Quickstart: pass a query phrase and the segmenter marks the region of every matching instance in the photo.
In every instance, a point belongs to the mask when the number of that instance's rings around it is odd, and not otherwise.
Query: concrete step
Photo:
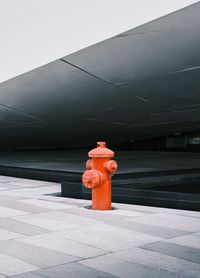
[[[200,194],[176,192],[152,190],[137,189],[120,187],[115,187],[113,184],[112,191],[112,198],[113,202],[117,202],[122,203],[143,205],[164,207],[171,208],[182,209],[195,210],[200,211]],[[82,199],[91,199],[91,190],[89,190],[84,187],[79,183],[67,182],[66,181],[61,183],[61,196],[66,197]]]
[[[154,206],[168,207],[184,209],[200,210],[200,202],[199,198],[200,194],[200,168],[194,168],[192,169],[181,169],[161,171],[151,171],[145,172],[116,174],[113,178],[113,201],[116,202]],[[61,186],[62,196],[65,197],[91,199],[91,193],[84,188],[81,183],[81,179],[82,173],[77,172],[59,171],[55,171],[44,169],[34,169],[22,167],[4,166],[0,166],[0,175],[4,175],[25,178],[48,181],[61,182]]]

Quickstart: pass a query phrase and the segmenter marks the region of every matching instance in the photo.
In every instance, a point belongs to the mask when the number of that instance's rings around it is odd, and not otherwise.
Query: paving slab
[[[30,264],[32,264],[40,268],[44,268],[48,267],[67,263],[71,262],[76,261],[80,258],[78,257],[72,256],[61,252],[53,251],[49,249],[31,245],[20,242],[18,242],[14,240],[10,241],[0,241],[0,252],[1,252],[19,259]]]
[[[197,233],[192,233],[192,235],[200,238],[200,232],[195,232]]]
[[[106,272],[112,275],[116,275],[118,277],[128,278],[132,277],[137,278],[169,278],[180,277],[180,275],[175,273],[160,269],[151,267],[144,265],[126,262],[122,260],[115,258],[112,257],[108,255],[90,259],[80,262],[80,263],[87,266],[97,269],[97,270]],[[185,278],[189,276],[182,275],[181,278]]]
[[[22,236],[22,234],[13,232],[6,230],[0,229],[0,242],[4,240],[13,239],[17,238]]]
[[[144,234],[140,235],[139,233],[128,230],[122,228],[118,228],[115,234],[116,228],[110,225],[106,224],[98,224],[98,225],[82,227],[77,229],[69,230],[62,231],[54,233],[57,236],[65,238],[76,241],[102,249],[108,251],[113,251],[120,250],[132,247],[141,245],[148,242],[153,242],[159,240],[156,237],[150,236]]]
[[[0,206],[0,218],[5,217],[10,217],[14,216],[27,214],[27,212],[26,211],[13,209],[2,206]]]
[[[174,229],[162,226],[148,224],[137,222],[133,220],[129,221],[125,218],[126,219],[121,219],[116,221],[112,221],[111,223],[112,225],[117,227],[121,227],[132,230],[137,232],[146,234],[151,235],[165,239],[169,239],[190,233],[182,230]]]
[[[130,218],[142,216],[146,215],[145,213],[128,210],[124,210],[114,209],[113,210],[107,211],[107,215],[118,216],[123,216],[123,218],[130,217]]]
[[[0,228],[5,230],[24,235],[36,235],[45,233],[50,232],[48,229],[39,227],[34,225],[27,224],[23,222],[18,221],[11,218],[1,218],[0,221]]]
[[[200,268],[200,221],[200,212],[186,211],[113,203],[115,210],[109,211],[94,211],[85,207],[91,205],[91,201],[57,197],[49,194],[57,192],[61,189],[59,184],[36,181],[5,177],[0,177],[0,189],[8,188],[0,191],[0,277],[32,278],[51,277],[55,278],[66,277],[82,278],[87,277],[138,277],[159,278],[164,277],[199,278]]]
[[[9,189],[6,187],[1,186],[0,191],[3,191]]]
[[[23,199],[19,196],[15,196],[15,194],[12,194],[11,191],[8,190],[7,193],[7,195],[5,191],[1,192],[0,197],[0,201],[18,200]]]
[[[73,225],[77,227],[79,226],[86,225],[93,225],[97,224],[102,223],[101,221],[85,216],[74,215],[66,212],[60,211],[52,211],[50,212],[43,213],[37,214],[37,215],[42,218],[48,220],[56,221],[57,220],[62,222],[66,224],[67,225]]]
[[[33,213],[40,213],[49,211],[50,210],[40,206],[37,206],[25,203],[19,200],[13,200],[11,201],[0,201],[0,205],[4,207],[20,210],[22,210],[26,212]]]
[[[34,273],[36,273],[41,275],[45,277],[54,278],[65,278],[67,277],[74,278],[78,277],[83,278],[113,278],[117,276],[114,276],[105,272],[97,270],[91,267],[78,263],[70,263],[72,264],[67,264],[59,266],[48,268],[44,270],[39,270]]]
[[[26,215],[12,218],[16,220],[27,224],[28,224],[41,227],[42,228],[47,229],[50,231],[57,231],[61,230],[74,228],[79,226],[79,225],[71,223],[68,222],[68,223],[54,219],[53,220],[43,217],[40,216],[40,214],[34,215],[30,214],[32,215]]]
[[[187,246],[200,249],[200,237],[196,237],[192,234],[190,234],[188,235],[180,236],[176,238],[171,239],[169,242],[171,243],[175,243],[179,245]]]
[[[15,258],[11,256],[9,256],[5,254],[0,253],[0,273],[5,275],[9,276],[26,272],[35,271],[33,270],[38,270],[39,268],[31,264],[25,262],[21,260]]]
[[[56,203],[58,202],[51,202],[47,200],[30,199],[26,200],[23,200],[22,202],[36,206],[37,206],[51,210],[61,210],[69,208],[73,208],[72,207],[71,205]]]
[[[32,236],[20,238],[17,241],[33,245],[34,246],[44,247],[45,248],[59,252],[63,252],[63,253],[82,258],[86,258],[101,255],[106,253],[106,252],[100,249],[95,248],[91,246],[77,242],[72,240],[66,239],[50,234],[43,234],[45,235]]]
[[[60,231],[53,234],[62,238],[66,238],[70,240],[72,240],[85,244],[101,249],[105,250],[106,251],[111,252],[123,249],[126,243],[126,247],[127,245],[127,240],[126,242],[122,241],[122,242],[116,239],[112,239],[112,240],[104,235],[100,235],[87,231],[88,232],[83,232],[80,228],[80,230],[75,229],[77,230],[67,231]]]
[[[135,263],[152,267],[169,271],[178,274],[181,278],[183,273],[187,276],[189,276],[199,278],[200,268],[200,264],[195,263],[187,261],[174,257],[170,256],[157,252],[145,249],[142,249],[138,247],[136,247],[131,249],[122,251],[116,252],[110,256],[132,263]]]
[[[42,187],[36,187],[19,189],[9,190],[1,191],[6,195],[13,196],[13,199],[19,199],[21,198],[26,199],[30,198],[40,199],[41,195],[46,194],[50,194],[61,191],[60,190],[60,185],[56,185],[55,187],[54,185],[52,186],[46,187],[48,186]],[[3,197],[2,200],[4,200]]]
[[[102,222],[110,222],[111,218],[110,215],[102,211],[94,211],[90,209],[87,209],[83,207],[72,207],[74,208],[63,210],[63,212],[64,212],[73,216],[73,215],[76,216],[87,217],[88,220],[88,217],[91,221],[91,219],[98,220]],[[123,218],[123,216],[119,215],[112,215],[112,219],[115,220],[119,220]]]
[[[200,229],[200,221],[199,221],[194,217],[189,217],[181,215],[169,214],[162,213],[158,213],[149,216],[145,216],[132,219],[131,218],[127,218],[127,221],[129,221],[147,224],[154,225],[171,228],[173,229],[177,229],[185,231],[192,232],[199,231]]]
[[[32,272],[27,272],[29,273],[17,274],[19,275],[10,276],[8,277],[17,278],[40,278],[45,277]]]
[[[196,263],[200,264],[200,249],[186,246],[182,246],[177,244],[165,242],[153,242],[155,243],[146,244],[142,246],[142,248],[161,253],[174,257],[182,259]]]
[[[15,180],[11,180],[9,184],[14,185],[16,185],[22,187],[38,187],[49,186],[51,184],[51,185],[55,185],[55,183],[51,182],[52,183],[49,182],[41,181],[26,179],[13,179]]]

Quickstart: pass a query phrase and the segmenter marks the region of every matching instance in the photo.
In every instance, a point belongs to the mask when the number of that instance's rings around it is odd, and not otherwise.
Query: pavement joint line
[[[199,219],[200,217],[200,216],[191,215],[187,215],[187,217],[191,218],[195,218]],[[180,213],[179,216],[181,216],[185,217],[186,215]],[[166,212],[166,214],[167,214],[174,215],[171,213]],[[194,211],[192,212],[196,212],[198,211]],[[187,212],[186,210],[185,212]]]
[[[150,266],[148,264],[148,267],[145,263],[139,262],[141,263],[136,262],[138,263],[136,264],[144,267],[153,268],[151,269],[156,269],[156,267]],[[161,267],[159,268],[169,273],[173,273],[176,274],[176,272],[173,272]],[[121,256],[121,260],[127,263],[131,263],[131,262],[127,260],[122,257]],[[152,252],[156,253],[158,253],[152,250],[141,249],[143,248],[140,249]],[[126,251],[130,250],[130,251],[133,249],[129,248],[131,249],[126,249],[122,251]],[[117,250],[115,253],[113,251],[114,256],[116,252],[117,254],[118,252]],[[139,247],[141,246],[136,246],[136,248],[141,248]],[[120,253],[122,250],[119,250]],[[167,256],[169,255],[164,254]]]
[[[118,209],[122,211],[124,210],[126,211],[128,210],[132,212],[133,216],[127,216],[123,213],[125,215],[109,214],[108,215],[105,211],[102,215],[110,216],[110,221],[105,220],[100,218],[94,218],[89,215],[81,214],[76,214],[76,209],[80,211],[84,209],[85,205],[91,204],[91,201],[85,200],[81,200],[66,198],[61,199],[55,196],[48,196],[44,192],[48,191],[48,188],[51,189],[51,184],[47,185],[38,186],[38,184],[27,188],[19,188],[21,193],[20,195],[18,189],[7,189],[7,194],[4,196],[10,196],[8,191],[12,192],[11,196],[15,196],[13,190],[16,190],[17,197],[19,197],[19,199],[14,200],[20,203],[23,203],[23,199],[25,201],[33,199],[34,200],[40,200],[57,204],[64,204],[69,205],[72,207],[53,210],[46,209],[50,212],[60,212],[67,213],[72,215],[77,215],[83,218],[88,218],[97,220],[100,225],[105,224],[113,225],[111,224],[115,222],[113,215],[117,215],[119,221],[129,219],[139,219],[143,217],[148,217],[155,216],[161,214],[165,214],[167,220],[167,216],[171,220],[171,215],[175,215],[180,221],[183,217],[185,223],[196,223],[196,221],[200,216],[199,212],[193,212],[170,209],[157,208],[153,207],[146,207],[134,205],[130,205],[114,203],[112,204]],[[67,229],[61,229],[56,231],[48,230],[40,234],[45,236],[48,235],[53,235],[58,238],[62,238],[81,244],[84,251],[84,246],[95,248],[97,250],[102,251],[103,254],[99,254],[94,256],[90,255],[92,253],[84,253],[87,257],[81,258],[83,257],[75,256],[76,258],[74,261],[46,266],[43,268],[38,269],[41,270],[49,269],[52,267],[60,266],[68,264],[79,263],[88,260],[92,260],[96,258],[100,257],[108,256],[108,261],[110,255],[120,252],[132,250],[133,251],[135,247],[143,250],[149,250],[147,249],[142,247],[146,244],[150,244],[160,242],[170,243],[170,239],[160,238],[158,233],[154,241],[150,238],[139,243],[134,247],[130,247],[129,244],[114,251],[106,250],[102,248],[96,247],[94,242],[92,246],[89,241],[85,243],[80,241],[75,238],[73,239],[58,235],[55,234],[56,232],[72,230],[72,235],[75,230],[79,229],[79,227],[74,227]],[[143,267],[148,267],[150,272],[155,270],[157,271],[162,270],[168,273],[177,273],[171,270],[169,266],[166,270],[162,265],[160,268],[155,266],[150,265],[141,260],[141,262],[135,263]],[[20,214],[16,216],[5,217],[9,219],[14,219],[15,221],[24,222],[15,219],[15,217],[23,215],[37,216],[41,212],[36,212],[34,211]],[[194,231],[188,231],[187,235],[195,236],[195,238],[199,238],[194,234],[200,231],[198,223],[193,228]],[[178,226],[170,227],[167,228],[171,231],[175,229],[177,230],[184,231],[184,229],[181,229],[182,225]],[[20,232],[21,236],[19,238],[24,238],[22,237],[30,238],[36,235],[28,235]],[[44,274],[37,274],[37,271],[25,272],[26,273],[34,273],[41,277],[49,277]],[[83,222],[81,226],[86,227],[93,226],[96,224],[89,224]],[[13,242],[18,242],[18,238],[13,238],[12,239],[8,239],[8,241]],[[131,262],[123,258],[123,256],[119,260],[131,264]],[[38,187],[43,189],[36,195],[34,195]],[[19,258],[13,255],[12,257],[22,261],[23,262],[27,261]],[[113,232],[117,234],[117,227],[113,226]],[[167,257],[176,258],[176,256],[164,254]],[[159,251],[154,250],[150,250],[150,251],[155,253],[159,255]],[[184,262],[184,261],[191,262],[190,260],[183,259],[177,258]],[[29,206],[29,202],[24,202],[25,206]],[[94,269],[96,267],[88,266],[95,270],[100,271],[99,269]],[[142,215],[134,215],[134,213],[142,213]],[[35,246],[36,245],[26,242],[26,244]],[[179,235],[174,238],[180,238],[183,235]],[[0,195],[3,198],[4,195],[2,191]],[[159,227],[154,222],[153,226]],[[48,247],[43,247],[38,246],[38,247],[48,249]],[[6,184],[2,182],[2,185],[0,184],[2,187]],[[63,222],[62,218],[57,221]],[[16,208],[16,210],[22,210],[24,209]],[[128,240],[132,241],[132,236]],[[38,227],[37,225],[31,224],[33,226]],[[4,252],[0,252],[3,254],[8,255]],[[126,230],[132,230],[125,227]],[[60,253],[68,254],[66,250],[66,253],[62,252]],[[26,193],[26,197],[22,196]],[[41,207],[38,203],[37,207]],[[73,212],[69,212],[71,208]],[[138,232],[142,236],[142,232]],[[146,225],[152,225],[147,223],[146,223]],[[108,274],[110,272],[104,271]],[[151,213],[148,212],[149,209]],[[56,218],[51,221],[56,220]],[[148,235],[148,230],[146,234]],[[1,207],[1,200],[0,205]],[[87,228],[86,231],[87,234]]]
[[[114,253],[113,252],[109,252],[108,250],[108,252],[104,254],[100,254],[98,255],[92,256],[85,258],[78,257],[80,258],[69,262],[58,264],[50,266],[44,267],[39,268],[39,270],[44,270],[54,267],[62,266],[63,265],[67,265],[72,263],[81,262],[87,260],[96,258],[110,254]],[[38,274],[42,277],[46,277],[45,278],[49,276],[44,276],[44,274]],[[34,273],[34,271],[30,272],[25,272],[28,273]],[[6,252],[5,254],[7,255]],[[3,275],[5,275],[4,273]]]
[[[170,254],[163,253],[156,250],[150,250],[144,247],[146,244],[141,245],[143,246],[137,246],[143,250],[148,250],[153,252],[156,253],[160,254],[160,253],[170,257],[178,258],[178,259],[192,263],[199,265],[199,263],[191,261],[191,260],[184,258],[177,257]],[[185,245],[181,245],[174,243],[172,243],[172,244],[182,247],[187,247],[192,249],[192,247]],[[169,242],[165,240],[159,240],[155,242],[160,243],[158,242],[163,243],[161,242],[165,243],[171,243]],[[150,242],[147,244],[156,243],[154,242]]]
[[[47,276],[43,276],[45,275],[39,274],[37,273],[38,276],[45,278],[50,278]],[[28,273],[35,274],[34,272],[36,271],[32,271],[30,272],[25,272],[24,274]],[[41,267],[39,270],[43,270]]]
[[[69,239],[71,241],[78,243],[80,243],[87,246],[97,249],[101,251],[103,251],[107,253],[108,252],[110,252],[106,250],[95,246],[90,244],[83,243],[79,241],[73,239]],[[55,234],[53,235],[59,238],[67,239],[69,238],[66,238],[62,236],[56,235]],[[64,231],[67,229],[62,229],[64,230],[60,230],[60,231]],[[75,227],[76,230],[78,227]],[[98,254],[97,256],[99,256]]]

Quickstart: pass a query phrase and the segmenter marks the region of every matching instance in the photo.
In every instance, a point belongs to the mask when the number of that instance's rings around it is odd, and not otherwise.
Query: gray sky
[[[161,16],[199,1],[191,0],[92,0],[0,0],[0,82],[4,81],[25,72],[74,52],[85,47],[93,44]]]

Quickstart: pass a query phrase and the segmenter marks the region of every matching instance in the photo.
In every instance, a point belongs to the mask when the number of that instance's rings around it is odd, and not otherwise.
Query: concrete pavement
[[[60,185],[56,183],[37,181],[0,176],[0,277],[33,278],[50,277],[54,278],[69,277],[146,277],[151,278],[162,277],[200,277],[200,212],[168,209],[122,204],[113,204],[115,209],[111,211],[93,211],[84,207],[91,205],[90,201],[57,197],[50,194],[60,191]]]

